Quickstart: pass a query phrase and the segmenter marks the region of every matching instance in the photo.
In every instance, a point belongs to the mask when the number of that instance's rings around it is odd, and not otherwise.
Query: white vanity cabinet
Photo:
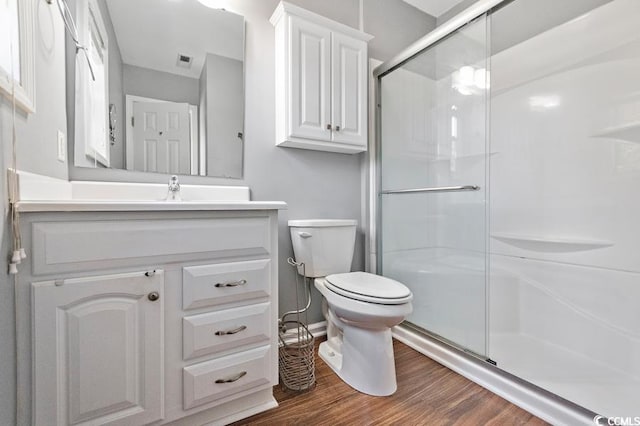
[[[163,364],[164,334],[163,313],[164,277],[162,271],[144,272],[32,283],[33,313],[33,367],[35,382],[33,397],[36,404],[34,423],[39,425],[56,424],[62,425],[83,423],[89,421],[99,424],[147,424],[163,418]]]
[[[271,22],[275,27],[276,63],[276,144],[282,146],[345,153],[355,153],[367,151],[367,43],[371,36],[349,27],[285,2],[281,2],[271,17]]]
[[[19,413],[19,424],[48,425],[90,424],[101,425],[226,424],[277,406],[271,390],[278,380],[277,361],[277,208],[251,208],[229,211],[218,205],[211,211],[168,211],[22,212],[21,230],[29,257],[20,266],[18,293],[18,351],[25,355],[18,358],[19,399],[33,404]]]

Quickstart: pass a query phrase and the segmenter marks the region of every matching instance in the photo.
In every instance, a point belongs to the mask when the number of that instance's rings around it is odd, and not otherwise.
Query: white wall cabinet
[[[18,399],[33,403],[19,405],[18,424],[47,425],[158,425],[227,424],[277,406],[271,390],[278,380],[277,319],[278,308],[277,209],[260,209],[239,211],[109,212],[24,212],[20,226],[29,257],[22,262],[18,288]]]
[[[275,26],[276,40],[276,144],[282,146],[345,153],[355,153],[367,151],[367,43],[371,36],[344,25],[285,2],[281,2],[271,18],[271,22]]]

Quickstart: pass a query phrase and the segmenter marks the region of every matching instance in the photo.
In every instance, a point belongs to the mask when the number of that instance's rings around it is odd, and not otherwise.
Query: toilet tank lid
[[[357,226],[357,220],[327,219],[309,219],[305,220],[288,220],[288,227],[305,227],[303,228],[312,227],[336,227]]]

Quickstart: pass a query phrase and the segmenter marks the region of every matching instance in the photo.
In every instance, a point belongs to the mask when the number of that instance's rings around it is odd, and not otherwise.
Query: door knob
[[[159,293],[154,291],[148,294],[148,299],[153,302],[158,300],[160,297]]]

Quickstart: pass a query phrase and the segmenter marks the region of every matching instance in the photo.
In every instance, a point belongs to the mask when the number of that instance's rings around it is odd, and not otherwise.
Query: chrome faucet
[[[168,187],[167,201],[181,201],[180,192],[180,185],[178,180],[178,176],[172,175],[169,180]]]

